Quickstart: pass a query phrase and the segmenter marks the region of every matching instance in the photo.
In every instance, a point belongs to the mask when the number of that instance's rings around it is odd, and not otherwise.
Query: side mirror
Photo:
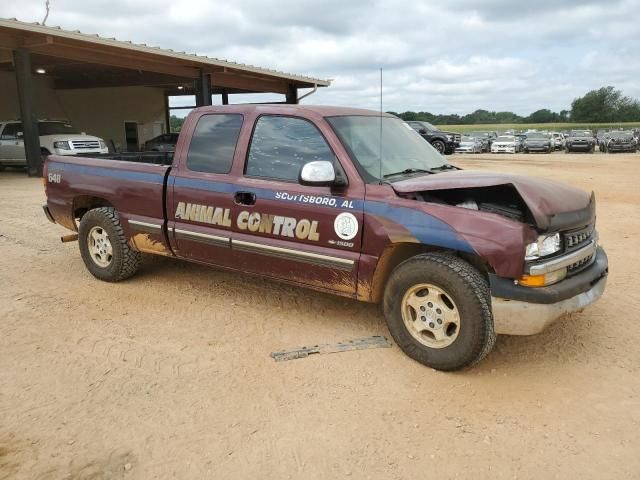
[[[19,138],[23,138],[24,135],[22,131],[20,131],[16,133],[16,137]]]
[[[326,161],[313,161],[305,164],[301,169],[299,177],[299,183],[303,185],[312,186],[330,186],[335,184],[336,180],[336,173],[332,162]]]

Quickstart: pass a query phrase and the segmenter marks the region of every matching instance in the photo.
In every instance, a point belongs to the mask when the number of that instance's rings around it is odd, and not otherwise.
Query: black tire
[[[484,277],[472,266],[458,257],[448,254],[433,253],[418,255],[400,264],[392,273],[386,286],[384,297],[384,313],[390,333],[403,352],[418,362],[438,370],[452,371],[471,366],[483,359],[491,350],[495,342],[495,336],[488,283]],[[458,309],[460,327],[456,337],[451,344],[439,348],[430,347],[422,343],[410,332],[403,319],[403,299],[406,293],[422,283],[430,284],[445,292],[454,306]]]
[[[567,154],[571,153],[571,149],[568,147],[565,148],[565,153]]]
[[[136,273],[141,263],[141,254],[128,246],[120,223],[119,216],[115,209],[111,207],[101,207],[89,211],[82,218],[79,228],[79,244],[81,255],[85,265],[92,275],[101,280],[109,282],[117,282],[130,277]],[[108,265],[102,266],[97,263],[90,250],[90,242],[89,235],[94,227],[105,230],[113,251]]]
[[[445,143],[441,140],[435,140],[430,144],[441,154],[445,154],[445,148],[446,150]]]

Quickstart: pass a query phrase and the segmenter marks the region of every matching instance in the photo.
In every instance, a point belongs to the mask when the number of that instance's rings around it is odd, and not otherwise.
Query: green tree
[[[548,109],[541,109],[534,112],[524,119],[524,123],[548,123],[561,121],[560,119],[560,115]]]
[[[582,97],[577,98],[572,102],[571,119],[575,122],[612,122],[635,121],[640,120],[640,105],[638,101],[623,95],[621,91],[616,89],[612,86],[607,86],[599,89],[590,91]]]
[[[170,132],[175,133],[179,133],[181,130],[182,126],[184,122],[184,118],[181,118],[171,114],[169,118]]]

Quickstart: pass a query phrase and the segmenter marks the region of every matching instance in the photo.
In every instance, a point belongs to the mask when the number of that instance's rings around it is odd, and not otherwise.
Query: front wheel
[[[101,207],[89,211],[82,218],[79,229],[79,247],[85,265],[92,275],[101,280],[115,282],[126,279],[136,273],[141,263],[141,254],[131,249],[127,243],[120,221],[119,216],[115,209],[110,207]]]
[[[489,289],[486,279],[472,266],[454,255],[442,254],[422,254],[405,261],[394,270],[386,286],[384,298],[384,313],[390,333],[403,352],[418,362],[438,370],[449,371],[457,370],[476,364],[489,353],[496,341],[491,310]]]
[[[439,140],[436,140],[432,142],[432,146],[441,154],[444,154],[445,152],[445,145],[443,141]]]

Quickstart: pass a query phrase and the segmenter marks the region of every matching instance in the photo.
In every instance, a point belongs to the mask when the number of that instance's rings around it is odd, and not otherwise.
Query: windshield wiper
[[[458,168],[450,164],[443,164],[442,166],[436,167],[430,169],[431,172],[436,171],[440,171],[452,169],[456,169]]]
[[[428,169],[412,168],[408,168],[404,170],[399,172],[398,172],[387,174],[384,175],[384,178],[388,178],[394,176],[406,174],[421,173],[432,173],[432,169],[426,170]]]

